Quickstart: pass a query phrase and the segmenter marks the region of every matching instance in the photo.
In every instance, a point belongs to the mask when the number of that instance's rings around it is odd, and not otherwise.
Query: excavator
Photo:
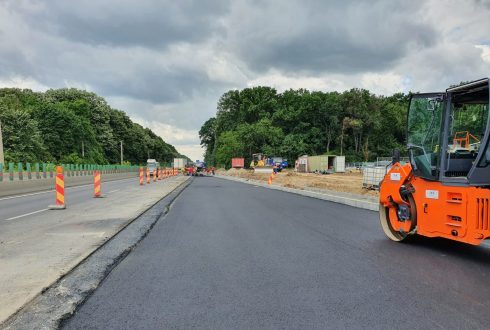
[[[489,78],[475,81],[448,88],[445,92],[415,94],[411,96],[407,124],[407,147],[409,155],[409,161],[405,163],[400,162],[400,151],[394,150],[392,163],[380,186],[380,222],[385,235],[393,241],[402,242],[415,235],[430,237],[440,237],[478,246],[490,236],[490,132],[489,109]]]

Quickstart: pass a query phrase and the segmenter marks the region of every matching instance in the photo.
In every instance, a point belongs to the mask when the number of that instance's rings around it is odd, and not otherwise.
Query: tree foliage
[[[205,160],[209,163],[217,165],[229,165],[231,157],[245,157],[248,164],[253,153],[264,153],[270,156],[282,156],[292,160],[303,154],[345,154],[348,161],[365,161],[374,159],[379,156],[390,156],[394,148],[404,149],[406,120],[409,95],[399,93],[388,97],[374,95],[365,89],[352,89],[342,93],[332,92],[309,91],[304,89],[290,90],[280,93],[269,87],[256,87],[240,90],[232,90],[223,94],[218,102],[216,116],[205,122],[200,131],[201,144],[205,149]]]
[[[2,128],[6,162],[34,162],[93,163],[120,163],[120,141],[123,142],[124,160],[136,164],[145,163],[148,157],[156,159],[162,163],[170,163],[174,157],[186,157],[179,154],[174,147],[150,130],[132,121],[124,112],[111,108],[103,98],[93,93],[75,89],[64,89],[48,90],[44,94],[27,90],[5,88],[0,90],[0,117]]]

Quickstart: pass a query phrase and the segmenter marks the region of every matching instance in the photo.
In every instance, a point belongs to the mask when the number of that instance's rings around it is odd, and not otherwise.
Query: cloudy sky
[[[113,107],[123,110],[135,121],[149,127],[182,152],[194,159],[202,159],[198,131],[203,122],[215,114],[217,100],[226,90],[261,85],[275,86],[279,91],[291,88],[307,88],[312,90],[341,91],[355,87],[366,88],[378,94],[389,94],[400,91],[437,91],[464,80],[473,80],[490,75],[490,0],[371,1],[328,0],[232,0],[171,0],[0,0],[0,86],[26,88],[41,91],[49,88],[76,87],[92,91],[106,98]]]

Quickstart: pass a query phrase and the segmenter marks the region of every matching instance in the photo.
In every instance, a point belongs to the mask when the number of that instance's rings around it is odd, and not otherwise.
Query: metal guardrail
[[[57,165],[52,163],[11,163],[13,162],[4,165],[0,163],[0,182],[5,181],[42,179],[53,178],[55,174],[55,169]],[[108,165],[86,164],[58,164],[64,168],[64,172],[68,177],[75,176],[93,175],[93,171],[99,171],[103,174],[112,174],[130,172],[137,172],[140,166],[130,165]]]

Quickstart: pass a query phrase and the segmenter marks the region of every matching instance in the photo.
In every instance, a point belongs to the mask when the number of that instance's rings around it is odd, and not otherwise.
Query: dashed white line
[[[54,189],[52,190],[45,191],[39,192],[26,194],[22,195],[18,195],[14,196],[0,198],[0,201],[12,199],[18,198],[31,196],[53,192],[54,190]]]
[[[118,191],[121,189],[116,189],[114,190],[110,191],[106,194],[110,194]]]
[[[9,221],[13,220],[27,216],[43,212],[48,210],[48,208],[40,210],[39,210],[24,214],[16,216],[3,220],[4,221]]]
[[[49,193],[56,191],[53,189],[51,190],[50,190],[38,192],[12,196],[0,198],[0,201],[26,197]],[[84,184],[86,185],[82,185],[71,187],[66,187],[65,190],[71,190],[85,187],[89,186],[93,186],[93,184]],[[126,178],[128,179],[114,180],[106,182],[104,183],[117,182],[132,180],[135,178]]]

